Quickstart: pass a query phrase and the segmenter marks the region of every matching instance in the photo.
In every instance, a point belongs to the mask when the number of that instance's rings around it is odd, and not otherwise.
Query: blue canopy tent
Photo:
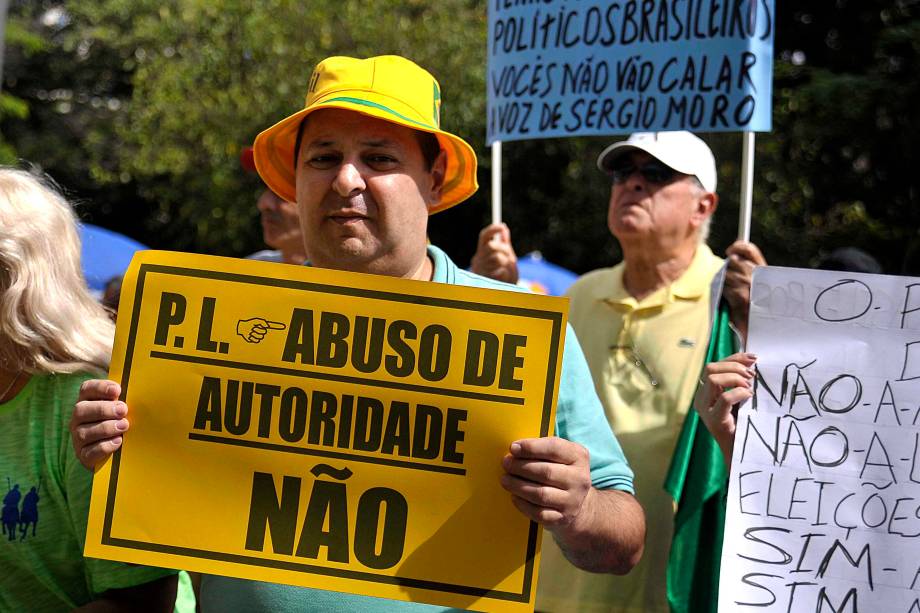
[[[537,293],[561,296],[578,277],[575,273],[555,264],[546,261],[538,251],[534,251],[518,259],[519,284],[528,288]]]
[[[81,223],[80,228],[82,247],[81,257],[84,275],[90,289],[94,294],[101,295],[107,282],[114,277],[124,274],[135,252],[139,250],[149,249],[148,247],[130,238],[116,232],[90,224]]]

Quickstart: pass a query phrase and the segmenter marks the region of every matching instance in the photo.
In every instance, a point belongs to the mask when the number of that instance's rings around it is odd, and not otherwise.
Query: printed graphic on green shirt
[[[9,541],[25,541],[31,527],[31,536],[36,536],[39,515],[38,510],[39,494],[41,487],[41,481],[37,486],[33,486],[23,497],[21,493],[19,484],[12,485],[8,476],[7,479],[8,491],[3,500],[2,515],[2,534],[7,536]],[[22,504],[20,509],[20,499],[22,499]]]

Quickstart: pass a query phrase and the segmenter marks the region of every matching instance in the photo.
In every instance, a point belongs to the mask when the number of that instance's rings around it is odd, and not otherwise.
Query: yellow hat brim
[[[468,198],[479,189],[476,174],[477,160],[472,147],[461,138],[410,117],[411,110],[399,109],[392,99],[363,90],[350,97],[347,92],[337,92],[334,98],[318,102],[282,120],[259,134],[256,138],[253,146],[256,169],[265,184],[281,198],[292,202],[296,201],[296,181],[294,167],[294,149],[300,124],[307,115],[319,109],[334,108],[352,111],[417,130],[431,133],[436,136],[447,159],[445,177],[440,201],[429,207],[429,215],[448,209]]]

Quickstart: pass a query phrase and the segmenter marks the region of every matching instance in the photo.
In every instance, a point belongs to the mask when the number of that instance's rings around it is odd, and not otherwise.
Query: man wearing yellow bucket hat
[[[465,200],[476,191],[476,157],[471,147],[459,137],[439,129],[440,87],[426,70],[399,56],[383,56],[361,60],[344,57],[331,57],[318,64],[310,79],[305,108],[259,134],[254,144],[255,167],[268,187],[282,198],[298,204],[307,257],[314,266],[471,286],[521,290],[459,269],[439,248],[427,244],[427,217]],[[572,562],[582,568],[602,572],[627,573],[640,558],[645,528],[643,512],[633,496],[632,474],[605,419],[577,339],[569,329],[566,339],[557,409],[557,437],[512,441],[503,462],[502,482],[519,511],[550,529]],[[200,601],[204,611],[397,611],[421,608],[425,605],[206,575],[202,580]],[[85,385],[74,413],[72,432],[78,457],[90,468],[119,447],[125,424],[114,425],[126,410],[117,400],[118,385],[99,380]]]

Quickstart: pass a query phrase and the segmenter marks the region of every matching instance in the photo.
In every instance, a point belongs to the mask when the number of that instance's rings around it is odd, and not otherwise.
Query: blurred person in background
[[[101,299],[101,303],[107,310],[113,322],[117,322],[117,316],[120,300],[120,296],[123,280],[123,275],[118,275],[108,280],[105,286]]]
[[[816,269],[877,274],[884,273],[882,266],[872,255],[861,249],[854,247],[841,247],[820,258],[815,266]]]
[[[587,273],[566,291],[570,301],[569,320],[581,343],[609,423],[634,470],[637,496],[646,512],[649,527],[643,559],[627,577],[614,577],[584,573],[564,563],[562,551],[549,539],[545,539],[536,607],[542,611],[585,611],[631,613],[668,613],[666,576],[674,522],[674,501],[663,485],[683,422],[691,403],[705,356],[710,327],[710,284],[724,262],[706,244],[711,218],[718,204],[715,157],[706,143],[687,131],[634,134],[607,147],[597,159],[597,167],[612,178],[606,226],[622,246],[623,262]],[[743,338],[746,328],[751,275],[755,266],[766,263],[757,246],[740,240],[728,248],[724,295],[731,308],[731,322]],[[517,282],[517,261],[506,225],[488,225],[480,234],[472,271],[509,282]]]
[[[296,204],[282,199],[266,186],[258,198],[256,206],[259,211],[264,243],[272,249],[261,250],[247,256],[247,259],[302,265],[306,259],[302,233]],[[240,155],[241,164],[248,173],[256,173],[252,147],[245,147]]]

